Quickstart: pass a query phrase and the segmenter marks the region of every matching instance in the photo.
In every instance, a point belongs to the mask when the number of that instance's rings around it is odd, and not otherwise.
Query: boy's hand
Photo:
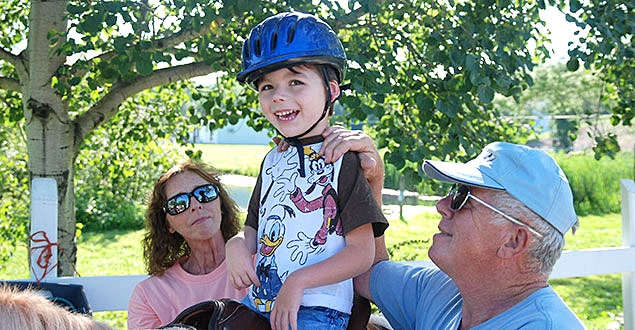
[[[302,287],[298,286],[294,280],[293,276],[289,276],[285,281],[276,298],[275,304],[270,316],[270,321],[272,330],[288,330],[290,325],[292,330],[297,330],[297,319],[298,311],[302,302],[303,292],[304,291]]]
[[[237,289],[247,288],[252,284],[260,287],[260,284],[254,268],[252,256],[239,237],[234,237],[226,243],[226,259],[227,269],[229,276],[230,283]]]

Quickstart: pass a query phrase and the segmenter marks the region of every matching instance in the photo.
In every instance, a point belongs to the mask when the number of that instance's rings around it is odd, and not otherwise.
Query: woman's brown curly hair
[[[188,160],[171,168],[158,179],[149,201],[145,217],[147,232],[143,240],[144,254],[147,270],[150,275],[162,275],[166,269],[172,266],[181,258],[190,254],[190,247],[179,233],[170,233],[165,211],[163,207],[167,200],[165,192],[165,184],[173,177],[184,172],[194,172],[207,181],[218,187],[221,205],[222,217],[220,228],[225,242],[239,232],[240,226],[238,216],[239,210],[237,204],[229,195],[219,180],[221,173],[212,167]]]

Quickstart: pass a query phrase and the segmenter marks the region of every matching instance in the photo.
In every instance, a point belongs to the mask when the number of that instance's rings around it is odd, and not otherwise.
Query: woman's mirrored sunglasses
[[[207,203],[213,201],[218,198],[218,188],[213,184],[207,184],[195,188],[192,192],[188,193],[182,193],[169,198],[163,208],[165,212],[173,216],[181,213],[185,211],[190,207],[190,201],[193,196],[200,203]]]
[[[460,184],[454,184],[447,196],[451,196],[450,208],[455,212],[460,210],[465,204],[470,197],[476,201],[502,216],[506,219],[518,225],[522,226],[526,228],[532,233],[537,236],[541,238],[544,236],[535,230],[527,225],[516,219],[508,215],[489,204],[483,201],[477,197],[471,194],[469,186],[464,185]]]

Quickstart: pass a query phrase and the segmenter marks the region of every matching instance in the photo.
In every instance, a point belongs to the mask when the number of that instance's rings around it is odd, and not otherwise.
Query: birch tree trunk
[[[75,228],[74,165],[76,147],[75,130],[68,114],[68,105],[55,91],[52,85],[52,78],[66,59],[64,55],[55,55],[47,38],[47,33],[52,30],[65,31],[67,26],[65,15],[67,1],[49,1],[33,0],[30,11],[26,67],[28,78],[22,77],[22,90],[25,119],[25,129],[27,137],[28,161],[31,183],[34,178],[52,178],[56,180],[58,192],[58,215],[52,215],[50,219],[39,219],[39,221],[52,221],[57,216],[59,251],[65,251],[66,257],[58,251],[58,276],[73,276],[72,264],[76,259]]]

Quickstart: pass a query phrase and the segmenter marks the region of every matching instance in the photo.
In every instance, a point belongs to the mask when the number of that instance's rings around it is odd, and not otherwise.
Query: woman
[[[141,282],[135,287],[128,306],[128,329],[156,328],[170,323],[184,309],[203,301],[225,298],[242,299],[247,293],[246,289],[237,290],[228,282],[225,260],[225,242],[239,231],[238,208],[219,181],[219,172],[207,166],[188,160],[172,168],[160,177],[155,185],[146,214],[146,226],[148,231],[143,241],[145,259],[148,272],[151,276]]]

